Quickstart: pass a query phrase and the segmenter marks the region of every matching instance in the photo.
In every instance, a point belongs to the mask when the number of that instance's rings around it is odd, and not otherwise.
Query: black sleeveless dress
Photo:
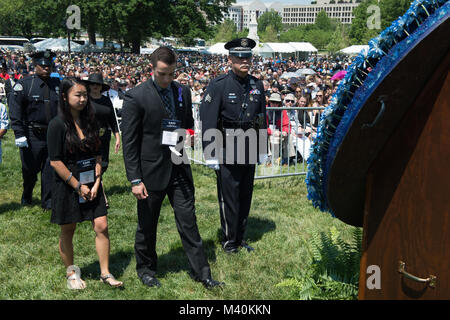
[[[107,210],[101,184],[97,192],[97,197],[92,201],[88,201],[81,203],[77,192],[69,185],[54,171],[54,182],[52,190],[52,207],[51,222],[59,225],[75,223],[89,220],[91,221],[98,217],[107,215]],[[79,181],[80,177],[80,173],[86,169],[79,169],[79,162],[94,158],[99,155],[99,151],[95,154],[76,149],[73,153],[69,153],[65,145],[66,128],[62,119],[57,115],[50,123],[48,127],[48,150],[50,161],[62,161],[77,180]],[[87,186],[92,187],[93,183]]]

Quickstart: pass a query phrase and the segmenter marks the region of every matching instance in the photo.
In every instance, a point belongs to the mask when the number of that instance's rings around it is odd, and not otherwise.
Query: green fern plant
[[[308,244],[308,249],[313,263],[304,271],[298,277],[290,278],[278,284],[277,287],[288,287],[294,289],[297,297],[302,300],[323,299],[321,300],[353,299],[357,299],[359,276],[359,270],[361,254],[362,232],[361,228],[354,228],[352,232],[352,240],[349,244],[343,240],[339,232],[335,227],[331,227],[329,232],[316,232],[312,234]]]

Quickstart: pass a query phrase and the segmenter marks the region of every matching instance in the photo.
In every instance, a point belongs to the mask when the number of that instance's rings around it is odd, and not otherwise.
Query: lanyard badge
[[[77,167],[79,174],[79,182],[82,184],[86,185],[93,184],[95,181],[95,168],[96,162],[94,158],[89,159],[77,161]],[[86,201],[81,197],[79,197],[79,203],[85,203]]]
[[[161,139],[161,144],[164,145],[170,146],[174,146],[177,144],[178,138],[178,132],[175,131],[180,128],[181,122],[182,121],[169,119],[164,119],[163,118],[161,128],[162,132]]]

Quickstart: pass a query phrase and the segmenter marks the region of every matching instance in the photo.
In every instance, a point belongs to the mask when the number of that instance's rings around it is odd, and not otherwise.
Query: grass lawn
[[[94,242],[95,234],[89,221],[78,225],[74,238],[75,264],[81,268],[82,276],[88,287],[80,292],[66,289],[65,270],[58,252],[59,225],[50,224],[50,212],[44,212],[40,207],[40,179],[35,187],[32,206],[20,207],[22,188],[21,166],[18,148],[14,146],[14,134],[10,129],[3,140],[3,162],[0,166],[0,290],[0,299],[152,299],[239,299],[267,299],[280,300],[297,299],[291,288],[275,286],[284,280],[295,276],[311,264],[308,241],[314,231],[328,231],[333,225],[345,239],[350,239],[353,228],[312,207],[306,196],[307,192],[303,176],[259,180],[255,182],[253,201],[248,226],[247,241],[257,250],[251,254],[243,251],[230,256],[221,250],[219,239],[220,223],[214,171],[198,165],[192,165],[196,190],[196,209],[198,225],[214,278],[227,283],[223,290],[207,290],[199,283],[192,281],[188,274],[189,268],[176,228],[172,209],[167,199],[164,201],[159,222],[157,250],[159,256],[157,276],[163,286],[158,289],[144,287],[135,272],[134,237],[137,220],[136,203],[126,179],[122,154],[111,154],[109,168],[103,179],[110,206],[108,217],[111,243],[110,271],[126,285],[123,290],[109,288],[99,281],[99,265]]]

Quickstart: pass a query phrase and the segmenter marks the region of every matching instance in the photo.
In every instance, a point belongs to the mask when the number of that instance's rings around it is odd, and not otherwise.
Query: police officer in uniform
[[[263,161],[260,156],[267,153],[267,125],[264,87],[262,82],[249,74],[252,54],[251,50],[257,44],[251,38],[239,38],[225,44],[225,48],[229,50],[229,61],[231,68],[228,74],[220,76],[212,80],[208,86],[200,108],[200,115],[202,127],[204,153],[207,166],[216,170],[218,195],[222,233],[222,246],[225,252],[234,253],[244,247],[248,252],[255,250],[245,242],[245,234],[251,203],[256,162]],[[213,138],[209,139],[207,132],[211,129],[217,129],[221,134],[222,140]],[[256,134],[257,140],[252,142],[245,136],[252,131]],[[263,146],[265,150],[256,147]],[[215,150],[210,153],[206,150]]]
[[[22,165],[23,185],[23,192],[21,200],[22,205],[31,205],[33,189],[37,180],[37,174],[41,171],[41,204],[44,209],[51,209],[51,189],[53,181],[53,172],[49,162],[47,147],[47,126],[51,119],[57,115],[60,79],[56,78],[51,78],[50,75],[52,71],[54,53],[49,50],[34,52],[31,56],[35,67],[35,74],[30,77],[26,77],[20,80],[14,85],[13,90],[8,99],[10,111],[11,126],[15,135],[15,143],[20,149],[20,153]]]

